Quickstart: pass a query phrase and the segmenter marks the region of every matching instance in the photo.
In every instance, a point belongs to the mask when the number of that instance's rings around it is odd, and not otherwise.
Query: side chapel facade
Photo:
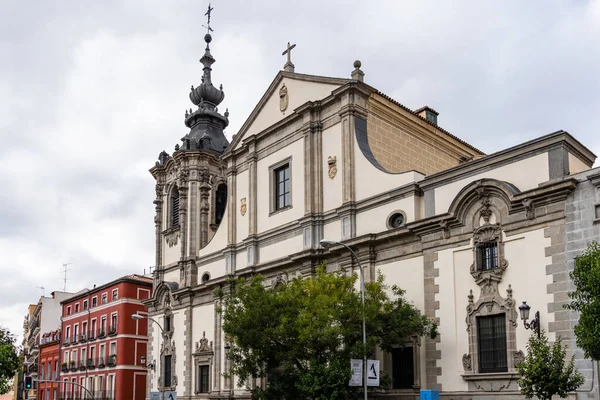
[[[341,241],[354,248],[370,281],[381,271],[389,284],[396,284],[406,290],[406,297],[428,316],[439,320],[440,336],[435,340],[415,337],[411,345],[388,354],[378,353],[384,371],[394,379],[389,399],[414,398],[420,389],[439,389],[446,398],[520,398],[515,365],[523,358],[529,334],[519,317],[518,306],[524,301],[540,312],[542,328],[565,339],[576,356],[578,369],[588,378],[578,398],[594,395],[592,366],[575,346],[572,330],[577,316],[563,309],[570,287],[568,271],[587,242],[599,237],[600,171],[591,169],[596,156],[567,132],[559,131],[488,156],[437,125],[438,112],[428,107],[413,111],[364,82],[360,61],[356,61],[350,79],[332,78],[295,73],[291,60],[280,71],[231,143],[223,136],[229,114],[217,111],[225,93],[212,84],[211,36],[206,34],[202,82],[189,93],[195,108],[185,112],[185,125],[190,129],[172,154],[163,151],[151,172],[156,181],[155,209],[156,261],[153,297],[146,302],[150,316],[162,326],[150,322],[148,361],[156,360],[156,370],[148,374],[148,392],[174,390],[181,399],[250,398],[250,387],[266,384],[257,379],[239,386],[235,377],[222,376],[228,368],[218,302],[212,292],[230,276],[262,273],[274,284],[285,277],[309,276],[324,259],[332,270],[343,268],[356,273],[357,265],[341,245],[327,251],[318,246],[321,239]]]

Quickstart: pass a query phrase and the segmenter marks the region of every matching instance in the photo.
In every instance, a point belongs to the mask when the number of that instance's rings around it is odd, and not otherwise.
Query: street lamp
[[[135,313],[135,314],[131,315],[131,318],[136,321],[142,320],[143,319],[147,319],[155,323],[159,328],[161,332],[161,335],[163,339],[163,347],[164,345],[164,332],[163,328],[156,320],[151,317],[148,316]],[[156,365],[154,360],[144,367],[153,371],[156,371]],[[146,359],[143,355],[140,362],[143,364],[145,364]]]
[[[540,338],[540,314],[538,310],[535,314],[535,318],[529,323],[527,321],[529,318],[530,310],[531,306],[527,305],[526,301],[523,301],[523,304],[519,308],[520,315],[526,329],[536,330],[538,338]]]
[[[366,351],[367,347],[366,338],[365,307],[365,289],[364,274],[362,266],[359,259],[353,250],[348,246],[340,242],[324,239],[320,240],[320,245],[325,249],[329,249],[333,245],[340,245],[348,249],[356,261],[359,267],[360,275],[361,296],[362,304],[362,328],[363,350],[363,381],[364,399],[367,400],[367,378],[368,374],[367,367],[367,355]]]

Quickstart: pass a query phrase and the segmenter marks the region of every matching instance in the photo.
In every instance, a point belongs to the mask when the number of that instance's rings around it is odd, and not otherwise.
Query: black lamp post
[[[540,336],[540,315],[538,310],[535,314],[535,318],[528,323],[527,321],[529,318],[530,310],[531,306],[527,305],[526,301],[523,301],[523,304],[519,308],[520,315],[522,320],[523,320],[524,326],[527,329],[535,330],[539,339]]]

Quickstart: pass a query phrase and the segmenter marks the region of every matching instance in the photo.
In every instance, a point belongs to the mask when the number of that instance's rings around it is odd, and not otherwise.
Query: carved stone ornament
[[[447,221],[443,220],[439,222],[439,225],[442,229],[442,233],[443,239],[449,239],[451,235],[450,234],[450,230],[447,225]]]
[[[532,200],[530,199],[525,199],[521,202],[525,208],[526,212],[526,217],[529,221],[535,218],[535,208]]]
[[[285,84],[286,83],[284,83],[279,90],[279,96],[280,100],[279,105],[280,111],[283,112],[287,109],[289,101],[288,90]]]
[[[208,339],[206,339],[205,335],[205,331],[203,331],[203,337],[197,342],[196,343],[196,353],[213,352],[212,341],[209,343]]]
[[[187,184],[189,173],[188,169],[183,168],[179,170],[177,177],[177,184],[179,188],[180,191],[185,188],[187,188]]]
[[[334,179],[337,173],[337,157],[335,156],[329,156],[328,159],[328,175],[330,179]]]
[[[245,216],[247,209],[246,198],[244,197],[245,198],[241,198],[240,203],[241,203],[240,208],[240,212],[242,216]]]
[[[485,224],[475,230],[473,237],[474,244],[473,251],[473,262],[470,268],[470,272],[478,285],[490,280],[497,282],[501,280],[502,276],[508,265],[507,261],[504,257],[504,244],[502,240],[502,230],[500,224]],[[482,270],[479,269],[477,263],[477,245],[486,243],[497,243],[497,268]]]
[[[467,371],[471,371],[472,369],[472,363],[471,354],[464,354],[462,357],[462,361],[464,370]]]
[[[513,364],[515,368],[518,368],[519,364],[520,364],[525,360],[525,356],[523,352],[524,351],[518,350],[513,355]]]
[[[175,227],[164,231],[163,233],[165,237],[166,242],[170,248],[171,247],[176,246],[180,237],[180,231],[179,227]]]
[[[514,328],[517,326],[518,314],[515,305],[516,303],[512,296],[512,288],[510,284],[507,290],[507,297],[503,298],[498,291],[498,282],[490,281],[481,287],[481,292],[478,301],[474,303],[472,289],[468,297],[468,304],[466,308],[467,314],[466,319],[467,327],[467,331],[471,331],[471,327],[475,324],[475,317],[481,315],[491,315],[501,313],[505,313],[510,326]]]

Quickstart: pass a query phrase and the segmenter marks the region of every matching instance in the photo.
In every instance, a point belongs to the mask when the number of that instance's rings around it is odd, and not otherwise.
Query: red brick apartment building
[[[59,387],[58,383],[43,381],[54,381],[58,380],[60,371],[60,341],[61,337],[60,330],[43,334],[40,341],[39,350],[39,357],[38,374],[36,379],[40,380],[37,386],[37,400],[57,400],[59,393]]]
[[[128,275],[111,282],[74,296],[62,302],[62,339],[61,348],[60,399],[86,399],[86,392],[91,392],[95,400],[144,400],[146,395],[146,369],[140,362],[140,357],[147,352],[147,324],[137,324],[130,316],[138,312],[147,313],[147,308],[141,303],[152,296],[152,279],[137,275]]]

